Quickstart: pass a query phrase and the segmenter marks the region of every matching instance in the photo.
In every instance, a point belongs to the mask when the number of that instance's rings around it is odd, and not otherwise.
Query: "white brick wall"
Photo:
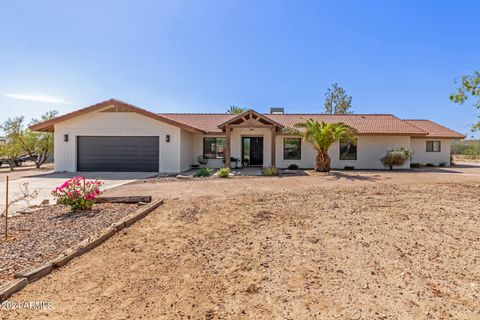
[[[76,136],[159,136],[159,141],[160,159],[159,172],[173,173],[180,172],[180,133],[181,129],[177,127],[131,112],[120,113],[110,112],[94,112],[61,122],[55,125],[55,149],[54,153],[55,163],[55,171],[60,172],[75,172],[77,163],[76,158]],[[69,134],[69,141],[64,143],[64,135]],[[168,144],[165,137],[168,133],[171,138]]]
[[[427,163],[431,163],[435,165],[438,165],[443,162],[449,167],[450,163],[451,139],[442,139],[428,138],[430,139],[422,138],[412,138],[411,141],[413,155],[412,156],[412,162],[419,163],[423,165]],[[441,141],[441,152],[426,152],[426,141]]]

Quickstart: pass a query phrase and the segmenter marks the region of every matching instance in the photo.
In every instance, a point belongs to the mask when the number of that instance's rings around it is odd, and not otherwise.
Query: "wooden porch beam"
[[[275,167],[276,165],[276,126],[272,126],[271,129],[271,166]]]
[[[231,130],[230,125],[226,125],[225,129],[226,131],[226,142],[225,159],[225,163],[226,167],[231,168],[231,145]]]

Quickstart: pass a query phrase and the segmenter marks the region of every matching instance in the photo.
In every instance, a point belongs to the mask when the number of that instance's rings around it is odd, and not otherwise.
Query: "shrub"
[[[58,203],[69,206],[74,211],[87,210],[91,210],[96,199],[101,193],[100,187],[104,184],[99,180],[86,180],[82,175],[71,179],[62,184],[61,186],[52,191],[52,195],[56,198]]]
[[[426,163],[425,166],[428,167],[434,167],[434,164],[432,163]]]
[[[410,163],[410,168],[420,168],[421,166],[421,164],[419,163]]]
[[[231,171],[230,168],[226,167],[219,169],[218,173],[218,177],[223,178],[228,178],[230,174]]]
[[[299,168],[299,166],[297,164],[294,163],[290,164],[287,168],[287,169],[292,170],[298,170]]]
[[[200,168],[195,174],[194,176],[197,177],[207,177],[211,175],[212,173],[212,169],[210,168]]]
[[[402,148],[398,149],[396,149],[388,151],[386,155],[380,159],[384,166],[390,168],[390,170],[392,170],[394,166],[401,166],[411,157],[411,153],[408,149]]]
[[[346,166],[345,165],[344,170],[353,170],[356,168],[353,166]]]
[[[263,175],[268,176],[278,176],[280,174],[280,170],[276,167],[264,167],[263,170]]]
[[[448,164],[445,162],[440,162],[439,165],[439,167],[444,167]]]

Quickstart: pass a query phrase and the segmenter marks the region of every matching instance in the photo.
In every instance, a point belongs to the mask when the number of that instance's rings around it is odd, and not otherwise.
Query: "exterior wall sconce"
[[[166,142],[169,143],[171,138],[170,139],[170,135],[166,135]]]
[[[69,136],[70,135],[66,134],[64,136],[64,142],[68,142],[69,140]]]
[[[252,131],[255,129],[252,127],[250,127],[249,130]]]

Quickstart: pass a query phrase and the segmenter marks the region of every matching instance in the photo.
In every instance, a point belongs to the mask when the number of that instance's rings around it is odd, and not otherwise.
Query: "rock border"
[[[15,279],[0,285],[0,303],[5,301],[12,295],[20,291],[29,284],[47,275],[55,269],[61,268],[73,259],[82,255],[95,248],[123,229],[131,225],[137,221],[145,217],[165,202],[162,200],[157,200],[145,206],[126,216],[99,232],[83,240],[73,247],[66,250],[52,260],[41,265],[33,269],[19,272],[15,275]]]

